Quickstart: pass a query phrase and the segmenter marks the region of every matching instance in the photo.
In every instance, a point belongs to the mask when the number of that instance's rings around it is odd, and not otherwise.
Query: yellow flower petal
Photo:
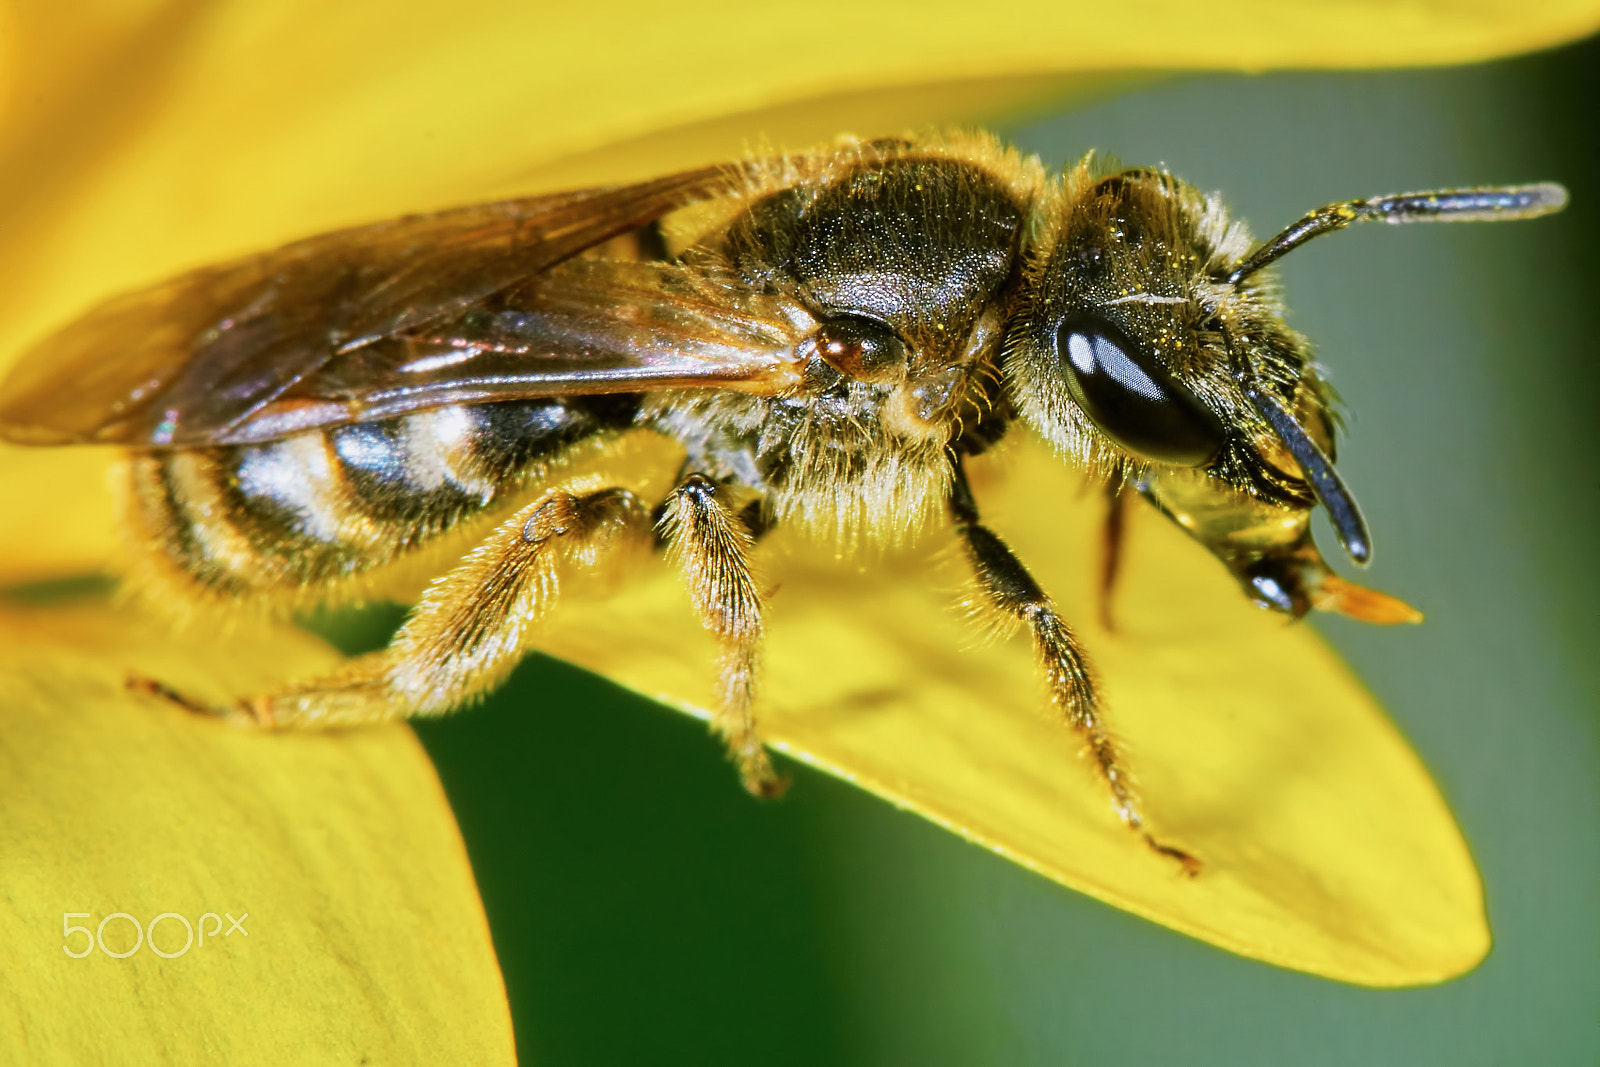
[[[1096,628],[1092,591],[1098,514],[1071,473],[1036,444],[1009,450],[976,487],[991,519],[1073,621],[1104,677],[1108,720],[1124,739],[1156,832],[1202,858],[1204,873],[1190,881],[1120,825],[1070,731],[1050,719],[1042,678],[1025,639],[978,644],[975,628],[950,607],[960,583],[951,538],[939,535],[918,550],[854,567],[803,545],[781,542],[764,578],[775,590],[769,610],[763,728],[782,750],[901,804],[1060,882],[1243,955],[1352,982],[1388,987],[1442,980],[1474,966],[1490,948],[1481,885],[1460,832],[1428,774],[1377,705],[1312,631],[1250,607],[1214,560],[1155,514],[1137,508],[1115,635]],[[711,704],[711,642],[684,638],[693,617],[677,578],[663,569],[613,604],[567,604],[538,646],[698,715]]]
[[[503,987],[465,851],[431,766],[408,727],[398,726],[339,735],[268,735],[241,731],[126,692],[124,676],[131,669],[214,698],[239,685],[261,685],[278,670],[316,671],[332,654],[317,642],[293,633],[229,642],[176,641],[151,621],[113,610],[25,610],[0,609],[0,868],[6,871],[0,925],[7,961],[0,983],[0,1045],[12,1061],[102,1063],[509,1063],[514,1057]]]

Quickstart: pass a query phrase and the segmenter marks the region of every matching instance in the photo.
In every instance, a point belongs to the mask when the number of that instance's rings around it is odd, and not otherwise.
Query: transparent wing
[[[312,238],[269,253],[206,268],[106,303],[28,352],[0,387],[0,436],[24,443],[110,442],[148,447],[180,447],[267,439],[292,432],[449,404],[580,392],[621,392],[678,385],[714,385],[777,392],[793,379],[791,352],[798,330],[790,310],[729,280],[677,265],[571,258],[688,203],[732,192],[739,177],[729,168],[707,168],[635,185],[487,204],[384,222]]]
[[[387,417],[445,405],[550,396],[703,387],[776,395],[799,384],[804,369],[795,349],[816,326],[803,309],[785,298],[754,291],[735,278],[676,264],[580,258],[551,269],[507,301],[489,301],[444,321],[352,344],[236,423],[207,432],[209,444],[268,440],[312,428]],[[178,420],[175,430],[194,428]]]

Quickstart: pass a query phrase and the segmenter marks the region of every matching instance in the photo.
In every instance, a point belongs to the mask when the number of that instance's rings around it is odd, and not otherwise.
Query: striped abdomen
[[[187,576],[216,594],[234,594],[324,586],[387,564],[534,481],[571,444],[629,425],[638,399],[629,395],[547,399],[447,408],[394,419],[312,431],[265,444],[139,453],[132,456],[130,518],[138,535]]]

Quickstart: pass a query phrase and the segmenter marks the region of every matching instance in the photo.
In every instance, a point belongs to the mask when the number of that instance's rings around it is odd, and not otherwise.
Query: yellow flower
[[[964,4],[816,4],[740,12],[684,4],[548,11],[463,0],[439,6],[107,3],[14,6],[0,13],[0,365],[27,341],[109,294],[183,269],[349,223],[460,202],[640,176],[735,154],[758,138],[788,146],[977,116],[1142,69],[1449,63],[1538,46],[1590,30],[1600,17],[1592,0],[1519,9],[1416,3],[1386,11],[1381,32],[1357,3],[1147,4],[1135,33],[1115,5],[1018,4],[1005,17]],[[14,602],[0,610],[0,870],[5,871],[5,1048],[88,1060],[496,1062],[512,1058],[508,1010],[466,855],[430,766],[405,727],[288,738],[245,735],[124,696],[129,669],[205,694],[250,691],[328,655],[303,637],[175,638],[123,607],[29,608]],[[1158,523],[1137,527],[1124,640],[1088,632],[1155,821],[1208,862],[1203,878],[1185,882],[1120,831],[1065,734],[1046,719],[1028,650],[1012,642],[976,647],[936,576],[939,540],[860,570],[797,547],[769,576],[780,585],[769,636],[769,732],[782,750],[841,775],[1059,881],[1236,952],[1349,981],[1388,986],[1439,980],[1470,968],[1489,947],[1479,881],[1458,831],[1426,772],[1359,685],[1305,629],[1283,629],[1245,605],[1207,557]],[[99,572],[114,554],[100,450],[0,451],[8,504],[0,522],[0,585]],[[709,700],[711,653],[671,575],[653,572],[614,603],[572,605],[543,647],[689,710]],[[984,496],[996,523],[1064,604],[1084,604],[1090,524],[1069,474],[1033,449],[1017,447]],[[190,927],[208,939],[170,958]]]

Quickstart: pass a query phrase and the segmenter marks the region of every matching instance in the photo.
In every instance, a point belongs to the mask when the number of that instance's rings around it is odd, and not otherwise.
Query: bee
[[[959,535],[982,607],[1030,634],[1056,712],[1083,741],[1121,822],[1192,873],[1197,861],[1147,827],[1102,704],[1088,654],[1029,569],[985,523],[962,464],[1016,430],[1035,433],[1111,498],[1100,584],[1105,611],[1116,575],[1123,511],[1136,497],[1154,506],[1212,552],[1258,606],[1298,618],[1314,608],[1383,624],[1418,618],[1405,603],[1339,578],[1313,544],[1308,520],[1320,504],[1355,564],[1370,557],[1368,526],[1336,469],[1331,398],[1303,338],[1290,329],[1267,267],[1308,240],[1360,221],[1511,220],[1559,211],[1567,195],[1557,184],[1451,190],[1346,201],[1316,209],[1260,245],[1220,202],[1158,168],[1120,169],[1089,155],[1059,175],[982,134],[871,140],[689,171],[651,181],[478,205],[343,230],[191,273],[106,303],[32,349],[0,387],[0,436],[24,444],[112,443],[125,449],[120,520],[132,549],[131,584],[154,600],[285,613],[320,602],[360,600],[421,561],[435,574],[391,643],[328,676],[293,682],[222,711],[265,728],[345,725],[448,712],[508,675],[572,579],[617,567],[626,547],[663,550],[684,576],[696,614],[719,645],[714,725],[751,793],[781,789],[759,732],[757,700],[764,592],[751,565],[763,533],[782,524],[850,548],[901,541],[943,516]],[[606,464],[641,435],[667,439],[677,450],[657,489]]]

